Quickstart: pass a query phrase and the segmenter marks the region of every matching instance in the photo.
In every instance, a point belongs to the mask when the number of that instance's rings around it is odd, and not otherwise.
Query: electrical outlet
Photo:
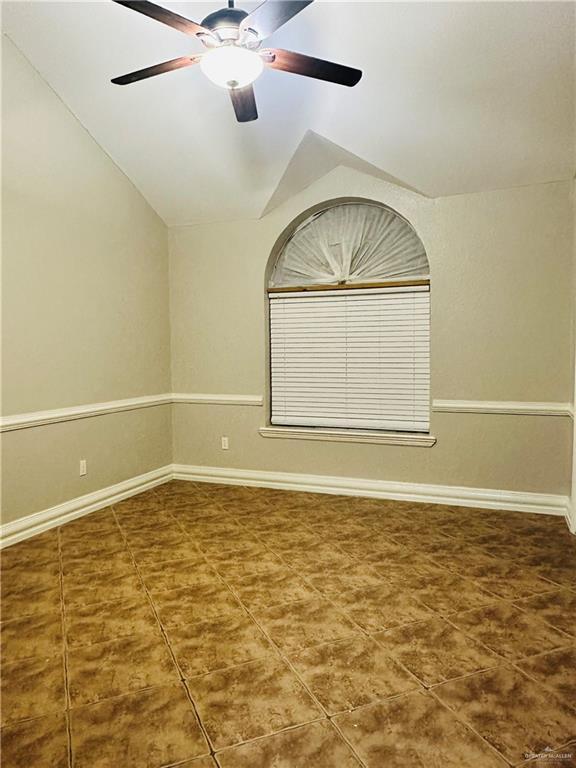
[[[83,476],[87,475],[87,462],[84,458],[80,460],[79,471],[79,476]]]
[[[221,441],[221,447],[224,451],[229,449],[229,438],[226,436],[222,436]]]

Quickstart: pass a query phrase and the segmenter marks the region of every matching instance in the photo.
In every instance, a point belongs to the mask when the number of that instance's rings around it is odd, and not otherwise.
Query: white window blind
[[[333,427],[425,432],[429,430],[430,346],[430,312],[429,289],[425,286],[309,292],[270,293],[270,313],[272,425]]]

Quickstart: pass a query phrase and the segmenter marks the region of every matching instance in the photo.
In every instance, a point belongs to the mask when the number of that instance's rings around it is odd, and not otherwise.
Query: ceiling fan
[[[266,0],[250,14],[234,7],[234,0],[228,0],[228,7],[210,14],[199,24],[151,2],[140,0],[114,0],[114,2],[152,18],[190,36],[198,38],[207,49],[205,53],[177,58],[112,79],[112,83],[124,85],[178,69],[198,64],[205,75],[215,84],[228,89],[238,122],[254,121],[258,117],[253,84],[266,67],[352,87],[357,84],[363,75],[360,70],[286,50],[261,47],[263,41],[314,0]]]

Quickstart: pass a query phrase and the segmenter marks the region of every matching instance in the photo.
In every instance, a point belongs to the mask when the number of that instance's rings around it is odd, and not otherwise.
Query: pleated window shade
[[[270,293],[271,423],[277,425],[427,432],[429,427],[430,373],[430,297],[428,285],[387,288]]]

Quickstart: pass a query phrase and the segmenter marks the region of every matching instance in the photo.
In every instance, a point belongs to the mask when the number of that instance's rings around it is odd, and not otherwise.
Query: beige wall
[[[573,306],[575,309],[575,313],[573,317],[572,338],[573,387],[573,396],[572,403],[576,404],[576,176],[572,185],[572,207],[574,226],[572,248],[574,270],[572,278],[572,286]],[[569,512],[568,518],[571,531],[576,534],[576,422],[573,431],[572,456],[572,475],[571,494]]]
[[[571,234],[570,183],[560,183],[432,200],[341,167],[260,220],[175,228],[170,231],[171,312],[173,391],[260,394],[266,391],[264,286],[267,261],[279,233],[300,212],[321,201],[340,196],[362,196],[389,204],[411,220],[428,250],[432,277],[432,397],[436,399],[568,402],[571,398]],[[177,405],[174,410],[174,459],[176,463],[272,470],[563,494],[569,492],[571,421],[564,417],[433,414],[432,431],[439,443],[430,449],[264,439],[256,431],[267,420],[266,408]],[[230,451],[219,450],[220,435],[231,437]]]
[[[342,195],[382,200],[411,220],[427,248],[432,272],[432,396],[436,399],[568,402],[572,395],[571,332],[571,184],[559,183],[433,200],[341,167],[260,219],[171,229],[169,261],[165,226],[130,183],[13,46],[5,42],[3,56],[4,167],[3,192],[3,415],[168,392],[266,395],[265,272],[274,242],[293,218],[312,205]],[[267,408],[201,405],[161,406],[3,434],[3,522],[7,522],[171,463],[178,463],[563,494],[570,491],[572,425],[569,418],[433,413],[431,430],[439,442],[431,449],[264,439],[257,432],[267,419]],[[79,458],[88,459],[88,476],[78,477]],[[220,436],[230,436],[230,451],[220,450]]]
[[[142,197],[6,37],[3,41],[3,267],[3,415],[71,406],[165,392],[170,390],[167,235],[165,226]],[[171,462],[169,408],[158,408],[3,434],[3,518],[6,522]],[[88,459],[88,477],[79,478],[79,458]]]

